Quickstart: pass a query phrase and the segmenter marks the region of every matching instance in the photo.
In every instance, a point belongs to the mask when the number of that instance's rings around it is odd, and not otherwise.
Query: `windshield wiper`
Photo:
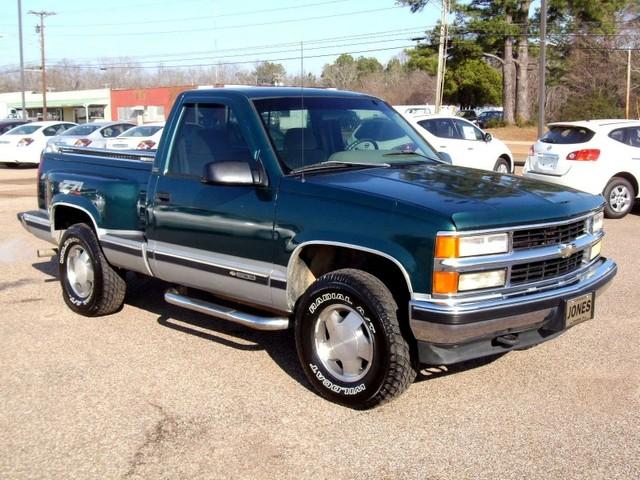
[[[391,156],[412,155],[419,156],[426,159],[437,162],[442,163],[442,159],[435,159],[433,158],[417,152],[408,152],[398,151],[396,152],[391,152],[383,154],[383,156]]]
[[[291,174],[314,171],[338,168],[347,167],[362,167],[366,168],[379,167],[390,167],[391,165],[387,163],[376,163],[356,162],[334,161],[326,161],[301,167],[291,170]]]

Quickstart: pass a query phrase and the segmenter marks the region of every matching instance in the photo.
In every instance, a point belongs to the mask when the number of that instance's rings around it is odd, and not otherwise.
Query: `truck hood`
[[[451,220],[458,230],[471,230],[566,219],[599,208],[603,203],[602,197],[547,183],[510,175],[440,164],[425,164],[318,173],[307,175],[305,181],[319,186],[356,191],[362,194],[396,200],[398,213],[402,214],[403,204],[423,208],[426,214],[439,214]]]

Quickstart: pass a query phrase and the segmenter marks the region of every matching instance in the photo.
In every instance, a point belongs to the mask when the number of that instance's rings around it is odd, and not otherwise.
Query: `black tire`
[[[401,333],[397,317],[397,305],[391,293],[379,279],[363,271],[352,269],[343,269],[323,275],[311,285],[300,300],[296,313],[295,333],[298,356],[305,374],[316,390],[324,397],[339,404],[360,409],[370,408],[388,401],[403,393],[415,379],[416,373],[411,360],[409,345]],[[342,374],[348,375],[340,360],[323,360],[318,353],[318,331],[327,336],[325,341],[330,342],[329,328],[322,321],[329,311],[338,315],[340,310],[356,314],[361,324],[357,331],[358,335],[368,341],[367,346],[371,353],[369,361],[359,357],[362,377],[353,381],[336,376],[335,370],[342,369]],[[335,325],[344,325],[346,317],[342,317]]]
[[[634,206],[636,193],[635,190],[629,181],[621,177],[613,177],[606,186],[603,193],[605,200],[605,206],[604,213],[607,218],[616,219],[622,218],[628,214]],[[615,194],[620,192],[620,196]],[[625,203],[624,198],[627,199]]]
[[[493,169],[495,172],[499,172],[500,167],[504,167],[506,169],[506,173],[511,173],[511,171],[510,166],[508,161],[501,157],[496,161],[496,162]]]
[[[122,307],[126,291],[126,283],[123,277],[109,265],[101,249],[93,230],[87,224],[75,224],[66,230],[60,242],[59,253],[59,275],[65,302],[70,309],[79,314],[92,317],[106,315],[116,312]],[[93,270],[93,282],[82,282],[91,285],[86,295],[79,294],[79,284],[70,282],[68,264],[75,261],[75,257],[70,261],[70,254],[74,255],[79,252],[87,252],[86,262]]]

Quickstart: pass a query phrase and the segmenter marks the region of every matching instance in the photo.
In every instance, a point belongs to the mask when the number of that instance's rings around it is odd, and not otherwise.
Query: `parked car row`
[[[0,121],[0,164],[12,166],[23,164],[38,164],[43,151],[54,152],[64,146],[123,149],[156,149],[162,132],[163,123],[154,123],[139,126],[131,122],[113,121],[97,121],[78,125],[72,122],[51,121],[27,122],[23,120],[12,119]]]

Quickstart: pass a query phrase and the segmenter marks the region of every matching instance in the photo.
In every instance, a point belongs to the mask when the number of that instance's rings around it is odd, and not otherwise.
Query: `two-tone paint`
[[[39,211],[23,214],[20,220],[54,243],[72,222],[86,220],[95,230],[107,258],[112,265],[282,312],[291,312],[300,293],[292,282],[297,259],[308,246],[324,245],[356,250],[384,258],[399,274],[411,299],[430,299],[435,236],[437,232],[474,230],[564,220],[599,209],[603,198],[508,175],[451,167],[441,163],[302,174],[284,174],[261,120],[252,103],[253,99],[299,95],[298,89],[219,89],[187,92],[179,96],[166,125],[155,158],[122,155],[116,158],[74,152],[46,153],[39,171]],[[256,161],[260,163],[268,179],[263,186],[244,186],[207,185],[196,179],[168,175],[167,163],[185,103],[210,103],[230,106],[241,121],[239,125]],[[343,96],[360,94],[305,89],[306,96]]]

